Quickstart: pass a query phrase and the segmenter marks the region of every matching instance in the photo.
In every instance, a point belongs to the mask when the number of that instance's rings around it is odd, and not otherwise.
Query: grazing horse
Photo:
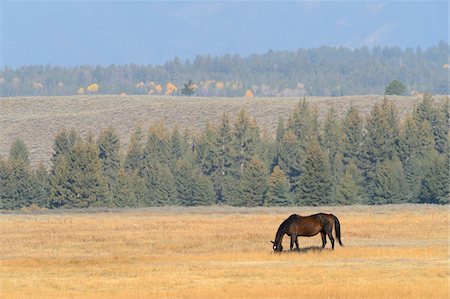
[[[332,244],[332,248],[334,251],[334,239],[332,235],[333,226],[334,226],[337,239],[342,247],[340,232],[340,223],[337,217],[331,214],[320,213],[304,217],[296,214],[293,214],[281,223],[275,237],[275,241],[271,241],[273,244],[273,250],[280,252],[283,250],[282,241],[284,235],[287,234],[290,238],[290,250],[293,250],[294,242],[298,251],[299,247],[297,236],[305,236],[310,237],[321,233],[322,241],[322,250],[327,243],[326,238],[327,234]]]

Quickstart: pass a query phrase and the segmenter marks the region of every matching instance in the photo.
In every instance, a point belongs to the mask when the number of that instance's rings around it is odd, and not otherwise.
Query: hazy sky
[[[291,50],[323,46],[342,46],[351,48],[363,46],[381,46],[420,47],[424,49],[443,40],[448,42],[448,25],[449,8],[448,1],[393,1],[377,2],[373,1],[305,2],[270,2],[248,1],[222,2],[126,1],[46,1],[1,1],[0,6],[1,30],[0,65],[14,67],[32,64],[45,64],[71,66],[84,64],[101,65],[134,63],[139,64],[161,64],[177,56],[182,59],[194,57],[198,54],[222,55],[226,53],[244,56],[254,53],[264,53],[270,50]]]

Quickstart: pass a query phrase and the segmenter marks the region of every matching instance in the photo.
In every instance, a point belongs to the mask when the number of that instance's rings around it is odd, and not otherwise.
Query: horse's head
[[[276,252],[281,252],[283,249],[283,247],[281,243],[277,244],[276,242],[272,241],[271,241],[273,244],[273,250]]]

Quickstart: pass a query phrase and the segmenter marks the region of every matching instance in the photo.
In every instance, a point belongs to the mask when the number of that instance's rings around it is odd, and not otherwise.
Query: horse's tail
[[[343,246],[344,246],[341,240],[340,225],[340,223],[337,217],[333,215],[331,216],[334,218],[335,226],[336,238],[337,238],[340,245]]]

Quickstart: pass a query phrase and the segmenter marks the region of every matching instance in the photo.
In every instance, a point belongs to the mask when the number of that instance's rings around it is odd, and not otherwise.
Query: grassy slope
[[[30,158],[34,164],[40,161],[48,164],[52,153],[52,143],[57,132],[62,127],[75,128],[85,135],[90,129],[96,134],[103,128],[112,125],[118,130],[124,149],[127,146],[133,127],[139,125],[145,128],[158,121],[162,120],[170,127],[176,124],[182,129],[187,128],[193,131],[203,130],[206,120],[215,121],[225,111],[230,112],[233,118],[242,107],[257,119],[259,125],[269,132],[274,132],[279,117],[287,117],[292,109],[298,102],[298,98],[206,98],[127,96],[98,96],[47,97],[11,98],[0,99],[0,157],[6,157],[13,141],[17,138],[23,138],[30,150]],[[365,115],[369,112],[374,103],[382,100],[383,96],[353,96],[351,97],[334,97],[306,98],[312,107],[316,106],[320,117],[324,117],[329,107],[333,104],[342,115],[352,103]],[[401,114],[411,111],[413,106],[421,99],[410,97],[389,97],[394,100]]]
[[[62,212],[40,215],[0,215],[0,291],[5,298],[60,298],[64,297],[97,298],[304,298],[448,298],[449,264],[448,208],[442,206],[410,205],[394,206],[383,206],[259,208],[255,209],[218,207],[196,208],[161,208],[138,210],[126,210],[104,213]],[[273,239],[279,224],[292,212],[307,215],[318,211],[330,212],[338,216],[341,222],[344,247],[337,246],[335,251],[318,249],[321,244],[320,237],[299,238],[301,253],[287,252],[273,254],[269,240]],[[283,244],[288,247],[289,242],[286,236]]]

